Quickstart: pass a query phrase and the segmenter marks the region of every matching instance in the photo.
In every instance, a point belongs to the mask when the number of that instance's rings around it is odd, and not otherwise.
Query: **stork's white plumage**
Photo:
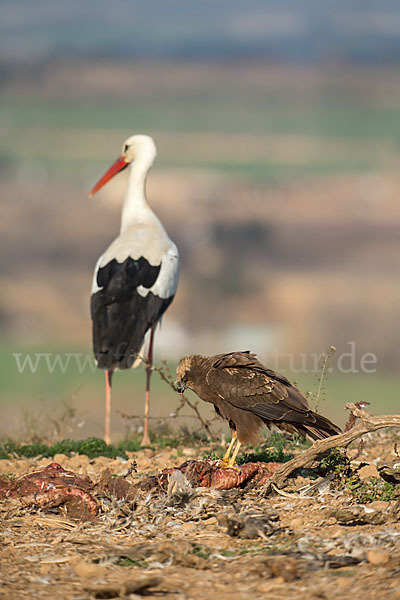
[[[150,330],[149,348],[146,369],[146,388],[143,444],[149,444],[148,426],[150,379],[152,368],[153,339],[156,326],[165,311],[173,300],[177,287],[179,271],[179,258],[176,245],[171,241],[161,223],[146,201],[145,184],[147,174],[155,159],[156,149],[153,139],[145,135],[133,135],[124,142],[121,155],[90,192],[90,197],[116,174],[130,165],[129,181],[123,205],[120,234],[111,244],[97,262],[93,279],[91,299],[91,313],[93,324],[93,348],[98,367],[106,370],[106,394],[105,441],[110,443],[110,417],[112,376],[115,369],[125,369],[136,365],[139,352],[143,345],[146,332]]]

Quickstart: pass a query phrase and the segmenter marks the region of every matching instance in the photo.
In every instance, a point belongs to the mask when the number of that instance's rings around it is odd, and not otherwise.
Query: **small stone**
[[[337,524],[337,520],[334,516],[330,516],[325,522],[325,525],[330,526]]]
[[[41,565],[40,566],[40,574],[43,575],[47,575],[49,572],[51,568],[51,565],[49,564],[43,564]]]
[[[333,548],[328,551],[327,554],[331,556],[341,556],[339,555],[343,554],[343,550],[340,548]]]
[[[74,572],[80,577],[91,579],[95,579],[103,577],[106,571],[106,566],[101,565],[79,560],[71,565]]]
[[[274,582],[263,582],[258,585],[256,589],[257,589],[258,592],[265,593],[269,593],[275,586],[276,588],[276,580],[272,581]]]
[[[196,454],[196,450],[192,448],[186,447],[184,449],[183,447],[182,454],[185,456],[194,456]]]
[[[53,462],[51,458],[46,457],[42,457],[42,458],[35,459],[36,461],[35,469],[39,469],[47,466]]]
[[[298,485],[298,487],[306,485],[311,481],[309,480],[311,479],[300,476],[297,476],[296,481],[296,488]]]
[[[65,462],[63,466],[68,469],[74,471],[78,473],[82,473],[84,467],[86,470],[89,460],[89,458],[83,455],[77,455],[69,458],[67,466],[65,467]],[[104,457],[100,457],[96,459],[96,466],[102,463],[105,467],[108,462],[108,459]],[[100,463],[99,458],[105,459]]]
[[[327,537],[335,538],[340,536],[342,534],[343,528],[337,524],[330,526],[330,528],[324,532],[324,535]]]
[[[353,578],[349,577],[345,577],[341,576],[343,577],[338,577],[336,580],[336,584],[339,589],[344,589],[353,585],[354,583]]]
[[[195,527],[194,523],[190,522],[184,522],[183,524],[182,522],[181,530],[184,531],[190,531],[194,529]]]
[[[68,457],[64,454],[55,454],[53,458],[53,462],[60,464],[62,466],[64,466],[66,462],[67,460],[68,462]]]
[[[358,471],[358,475],[361,480],[367,479],[373,477],[379,477],[379,474],[377,469],[374,464],[370,464],[363,467]]]
[[[298,565],[296,560],[289,557],[283,559],[281,558],[277,558],[270,560],[268,564],[270,568],[272,573],[276,578],[276,582],[291,582],[299,577],[299,570]]]
[[[385,550],[377,549],[372,549],[367,552],[366,557],[368,562],[373,565],[377,566],[382,565],[388,562],[390,558],[389,552]]]
[[[300,528],[304,526],[304,523],[302,518],[298,517],[294,519],[293,519],[289,522],[289,526],[293,529],[295,530]]]
[[[208,526],[209,525],[217,525],[218,523],[218,521],[216,517],[211,517],[203,521],[203,524]]]
[[[389,507],[390,503],[387,501],[382,501],[378,500],[370,503],[369,503],[368,507],[378,511],[386,511]]]

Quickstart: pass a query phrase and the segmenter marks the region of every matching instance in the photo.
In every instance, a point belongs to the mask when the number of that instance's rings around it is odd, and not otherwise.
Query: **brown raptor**
[[[283,376],[276,373],[259,362],[254,354],[247,351],[210,356],[192,355],[183,357],[179,362],[175,387],[181,393],[188,387],[202,399],[213,404],[217,413],[228,421],[232,432],[232,441],[223,460],[230,468],[234,465],[241,443],[256,443],[260,428],[264,424],[269,427],[273,424],[285,431],[293,433],[297,432],[304,436],[309,435],[314,441],[341,433],[340,429],[325,417],[312,411],[306,399],[299,390]],[[231,458],[229,457],[236,439],[239,441]]]

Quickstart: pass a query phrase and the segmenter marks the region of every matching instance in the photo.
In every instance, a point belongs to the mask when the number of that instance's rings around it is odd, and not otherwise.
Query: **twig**
[[[278,495],[282,496],[286,498],[295,499],[305,499],[305,497],[298,495],[300,494],[292,493],[288,493],[281,490],[273,483],[271,481],[271,486],[278,494]]]
[[[198,417],[195,415],[191,415],[187,414],[177,415],[175,411],[169,415],[163,416],[148,416],[149,420],[160,421],[160,422],[168,420],[174,420],[178,418],[185,419],[193,419],[198,420]],[[116,410],[116,413],[120,415],[123,419],[128,420],[143,419],[143,414],[139,415],[135,414],[128,414],[123,412],[119,410]],[[217,421],[217,417],[216,417],[208,421],[208,423],[213,423],[211,422]]]
[[[209,425],[209,421],[206,421],[201,415],[197,407],[197,403],[192,403],[189,399],[184,396],[184,394],[180,394],[180,405],[175,412],[176,416],[186,403],[193,411],[200,422],[202,426],[207,432],[210,438],[215,442],[217,438],[215,436],[212,432]],[[166,382],[174,391],[176,391],[173,386],[173,378],[165,361],[163,363],[155,368],[162,380]],[[165,371],[167,374],[166,376]]]
[[[186,404],[196,415],[191,417],[185,415],[185,418],[196,418],[214,443],[218,440],[211,430],[210,425],[212,421],[203,419],[197,407],[198,402],[192,403],[184,394],[180,394],[180,403],[174,412],[167,417],[163,417],[163,419],[175,419]],[[157,366],[151,365],[145,357],[140,355],[140,358],[145,365],[151,367],[153,371],[157,372],[162,380],[177,393],[173,385],[174,381],[166,361],[162,361],[160,365]],[[134,416],[123,415],[120,413],[124,418],[134,419],[135,418],[142,418],[142,416],[138,417]],[[148,417],[151,419],[160,420],[160,417]]]
[[[182,394],[182,398],[185,398],[185,400],[189,407],[195,412],[197,417],[206,431],[214,443],[217,439],[213,433],[212,432],[209,426],[209,422],[204,420],[201,416],[199,412],[197,407],[197,403],[195,404],[192,403],[186,398]]]
[[[355,456],[352,458],[352,462],[353,462],[360,457],[363,452],[364,448],[364,440],[361,438],[358,444],[357,452]]]
[[[396,441],[394,444],[394,452],[398,459],[399,457],[400,459],[400,455],[398,449],[398,445]]]
[[[346,432],[353,428],[356,422],[357,417],[354,412],[354,411],[350,410],[349,418],[348,419],[345,425],[345,432]],[[366,401],[362,401],[360,402],[356,402],[355,405],[358,409],[362,409],[369,405],[370,403]]]
[[[319,378],[318,390],[317,391],[314,410],[318,412],[320,397],[324,380],[325,374],[327,367],[328,363],[330,359],[336,351],[336,349],[334,346],[330,346],[326,352],[322,361],[320,377]]]
[[[328,450],[333,448],[346,447],[356,439],[367,433],[389,427],[396,427],[400,428],[400,415],[372,416],[365,411],[359,408],[354,404],[348,404],[344,407],[351,411],[354,416],[361,419],[360,423],[344,433],[320,440],[315,441],[311,447],[302,454],[285,463],[277,469],[267,483],[267,489],[274,484],[280,489],[292,472],[297,469],[311,466],[314,461]]]
[[[122,476],[124,477],[122,478],[126,478],[129,476],[133,473],[137,473],[137,463],[135,459],[131,464],[126,474]]]

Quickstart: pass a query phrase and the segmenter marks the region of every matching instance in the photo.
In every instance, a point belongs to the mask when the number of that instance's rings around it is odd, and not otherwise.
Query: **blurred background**
[[[30,428],[53,428],[73,415],[76,427],[71,436],[103,435],[103,376],[91,363],[90,285],[95,261],[118,232],[126,173],[120,175],[91,200],[87,192],[119,154],[123,140],[134,132],[153,135],[159,154],[146,186],[150,203],[179,247],[183,265],[178,293],[163,322],[156,349],[156,361],[168,360],[172,370],[181,355],[250,349],[316,397],[324,351],[334,345],[322,388],[320,411],[343,424],[345,402],[368,399],[373,413],[397,410],[399,402],[400,228],[400,6],[395,0],[369,1],[287,0],[284,4],[269,0],[203,0],[198,4],[183,0],[71,0],[66,3],[41,0],[0,0],[0,129],[1,251],[0,343],[2,413],[0,435],[26,435]],[[145,374],[140,370],[115,377],[113,430],[119,436],[132,425],[118,413],[142,414]],[[155,375],[152,414],[158,416],[168,415],[177,403],[175,395]]]

